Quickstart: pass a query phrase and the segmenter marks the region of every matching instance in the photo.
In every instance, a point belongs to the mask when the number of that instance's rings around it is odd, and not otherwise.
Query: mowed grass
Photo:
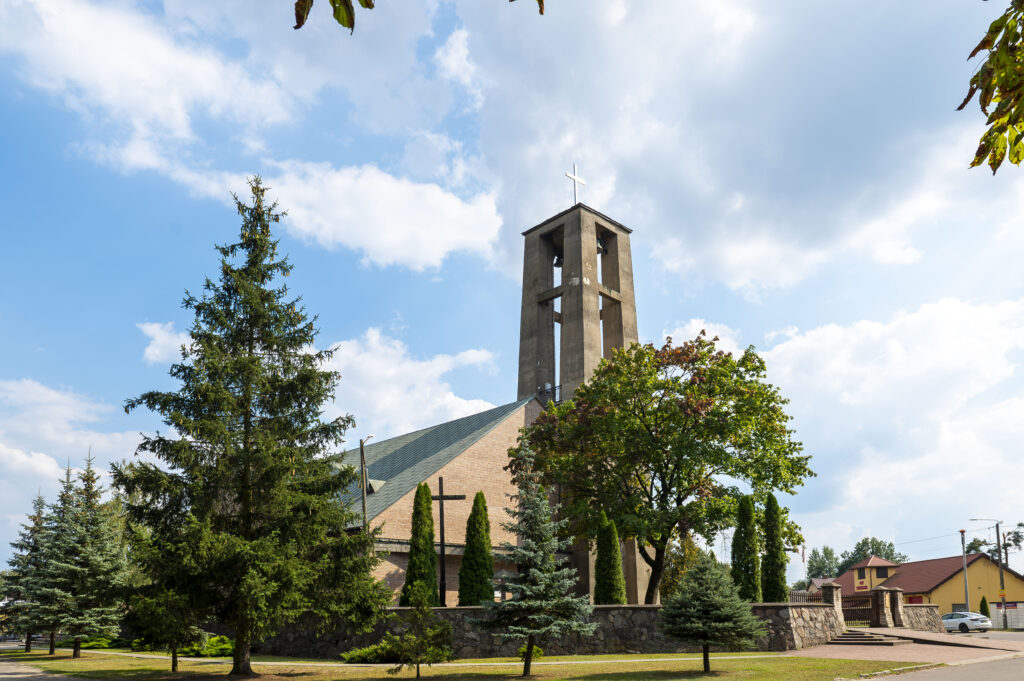
[[[712,659],[712,676],[707,677],[701,674],[701,659],[690,656],[640,662],[645,656],[608,656],[610,660],[534,666],[532,678],[554,681],[564,679],[600,681],[666,681],[706,678],[752,681],[831,681],[839,676],[849,677],[906,666],[911,663],[779,657],[741,659]],[[180,662],[180,670],[176,675],[169,672],[169,660],[93,654],[83,651],[83,658],[73,660],[68,650],[52,655],[3,650],[0,659],[27,664],[47,671],[81,678],[138,681],[192,681],[223,680],[230,669],[230,662],[222,659]],[[338,680],[365,681],[395,678],[415,678],[415,670],[406,670],[396,676],[387,673],[386,668],[348,665],[309,667],[253,664],[263,681],[329,681]],[[505,666],[479,666],[468,662],[454,665],[422,667],[424,678],[463,679],[520,679],[521,667]]]

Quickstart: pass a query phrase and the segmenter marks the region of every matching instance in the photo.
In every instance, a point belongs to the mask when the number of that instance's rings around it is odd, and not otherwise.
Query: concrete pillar
[[[889,628],[893,627],[893,621],[889,605],[889,589],[885,587],[875,587],[871,589],[872,607],[872,627],[878,627]]]
[[[895,627],[906,627],[903,609],[903,589],[894,587],[888,587],[889,593],[889,602],[892,620]]]

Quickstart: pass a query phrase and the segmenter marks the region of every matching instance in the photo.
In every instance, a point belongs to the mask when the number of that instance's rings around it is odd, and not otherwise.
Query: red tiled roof
[[[904,593],[925,593],[930,592],[962,570],[963,562],[963,556],[952,556],[948,557],[906,563],[898,568],[895,575],[884,582],[884,586],[904,589]],[[968,565],[982,558],[988,558],[982,554],[971,554],[966,557]]]

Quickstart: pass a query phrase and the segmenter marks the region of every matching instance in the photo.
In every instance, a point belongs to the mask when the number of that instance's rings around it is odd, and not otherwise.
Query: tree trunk
[[[75,637],[73,645],[73,653],[72,658],[76,659],[81,657],[81,638]]]
[[[171,646],[171,672],[178,672],[178,653],[177,646]]]
[[[251,668],[250,651],[251,645],[247,634],[238,633],[233,658],[233,666],[230,675],[239,675],[256,676]]]
[[[525,677],[530,676],[534,645],[534,634],[529,634],[527,642],[526,651],[524,657],[524,670],[522,676]]]
[[[709,644],[702,644],[703,664],[703,671],[706,675],[711,672],[709,658]]]
[[[49,655],[55,655],[55,638],[56,632],[52,630],[49,634]]]
[[[31,653],[32,647],[32,632],[26,632],[25,640],[24,653]]]
[[[666,549],[664,545],[654,545],[655,552],[654,559],[650,564],[652,570],[645,595],[644,603],[648,605],[655,605],[658,599],[660,583],[664,570],[666,553]]]
[[[421,678],[420,665],[419,663],[416,663],[416,678],[419,679]]]

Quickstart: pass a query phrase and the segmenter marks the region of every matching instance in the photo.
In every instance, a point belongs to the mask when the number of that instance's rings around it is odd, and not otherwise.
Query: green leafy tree
[[[485,498],[482,491],[478,491],[475,495],[471,512],[467,522],[465,549],[459,573],[459,594],[458,605],[463,606],[473,606],[494,600],[494,571],[488,512]]]
[[[840,573],[838,569],[840,564],[840,560],[836,555],[834,550],[830,547],[826,545],[819,549],[813,548],[807,558],[807,569],[808,577],[815,578],[837,577]]]
[[[755,639],[765,633],[764,623],[752,614],[749,604],[739,595],[735,586],[712,557],[704,555],[695,563],[682,580],[678,593],[665,603],[660,613],[663,630],[668,635],[686,642],[701,646],[703,657],[703,670],[706,674],[711,672],[709,656],[710,646],[738,649],[751,647]]]
[[[702,553],[690,533],[683,537],[674,539],[670,544],[666,553],[665,567],[660,588],[660,594],[663,602],[669,600],[676,594],[683,577],[692,566]]]
[[[217,247],[221,258],[219,280],[206,279],[201,298],[186,293],[183,306],[196,314],[180,359],[169,372],[181,384],[175,392],[152,391],[126,402],[126,412],[143,406],[160,414],[171,433],[143,437],[136,454],[153,454],[161,464],[139,461],[115,467],[113,480],[125,495],[128,518],[135,526],[151,528],[156,548],[179,555],[192,576],[182,594],[194,611],[230,625],[236,637],[232,674],[251,674],[251,646],[303,615],[324,626],[341,620],[354,630],[365,630],[375,622],[391,595],[370,574],[381,558],[373,549],[375,533],[345,532],[359,521],[344,493],[359,484],[356,472],[335,449],[353,420],[347,415],[325,422],[320,411],[333,397],[339,374],[323,369],[333,351],[315,349],[316,323],[280,281],[293,267],[279,252],[270,227],[281,219],[275,205],[265,201],[266,190],[258,176],[250,181],[251,205],[234,198],[243,222],[237,243]]]
[[[334,18],[340,25],[354,32],[355,12],[353,0],[329,0]],[[294,29],[300,29],[306,22],[313,4],[313,0],[295,0],[294,8],[296,23]],[[375,5],[375,0],[358,0],[360,6],[366,9],[373,9]],[[540,14],[544,15],[544,0],[537,0]]]
[[[764,535],[765,539],[764,554],[761,565],[761,582],[762,598],[767,602],[788,602],[789,591],[786,580],[786,573],[788,562],[783,536],[784,529],[779,505],[774,495],[769,493],[765,502],[764,523]]]
[[[519,537],[518,546],[504,541],[502,548],[509,561],[518,567],[518,573],[508,581],[507,586],[512,595],[511,599],[486,604],[492,616],[492,625],[499,628],[499,639],[526,641],[523,676],[529,676],[535,646],[542,644],[549,638],[575,632],[583,634],[592,634],[597,625],[585,621],[592,611],[588,597],[573,595],[577,580],[575,569],[559,565],[555,554],[571,546],[571,540],[560,538],[559,533],[567,523],[567,519],[553,520],[548,492],[536,467],[534,454],[526,445],[512,452],[509,469],[518,494],[511,495],[516,507],[506,509],[513,520],[502,526]]]
[[[80,484],[76,487],[72,482],[70,468],[66,470],[61,493],[54,514],[56,520],[53,530],[49,535],[44,572],[46,586],[41,589],[43,599],[52,605],[47,610],[48,620],[56,615],[60,630],[73,639],[73,658],[81,657],[81,641],[97,636],[116,637],[124,607],[120,600],[124,568],[123,557],[115,531],[115,521],[101,502],[102,489],[90,455],[78,478]]]
[[[1014,165],[1019,165],[1024,157],[1024,0],[1012,0],[1003,14],[992,22],[981,40],[968,56],[969,60],[983,54],[982,61],[970,80],[968,93],[957,109],[963,110],[977,94],[981,111],[986,117],[987,128],[981,137],[975,156],[970,166],[975,167],[987,161],[994,175],[1007,157]]]
[[[983,595],[980,602],[979,607],[979,613],[986,617],[990,617],[990,608],[986,596]]]
[[[1009,564],[1009,553],[1011,549],[1020,551],[1024,542],[1024,522],[1020,522],[1014,529],[1003,533],[1002,541],[999,548],[994,542],[990,542],[980,538],[975,538],[966,544],[966,553],[985,553],[994,561],[999,562],[1001,549],[1004,564]]]
[[[47,622],[41,617],[40,604],[44,584],[43,566],[46,549],[46,502],[40,493],[33,501],[33,511],[22,525],[17,538],[11,545],[14,551],[8,563],[10,569],[5,578],[3,593],[10,600],[5,609],[9,617],[8,626],[11,630],[25,634],[25,652],[31,652],[31,638],[34,633],[46,631]]]
[[[409,588],[409,598],[411,609],[405,614],[403,629],[398,636],[391,633],[386,634],[384,643],[392,658],[399,662],[398,666],[389,670],[389,673],[397,673],[406,667],[415,667],[417,679],[421,678],[420,666],[454,660],[452,645],[452,627],[449,622],[439,620],[433,610],[431,601],[432,595],[428,586],[422,582],[416,582]]]
[[[595,570],[594,603],[603,605],[608,604],[626,604],[626,591],[625,582],[622,570],[622,561],[617,530],[613,521],[608,518],[602,510],[601,515],[601,524],[598,531],[596,546],[597,552]]]
[[[759,564],[759,536],[756,525],[754,501],[753,497],[748,495],[740,499],[737,510],[736,527],[732,540],[731,561],[731,576],[738,589],[740,597],[751,602],[758,602],[762,598],[761,575]]]
[[[439,605],[437,574],[437,554],[435,550],[431,492],[427,483],[420,483],[415,493],[411,524],[411,534],[408,564],[399,602],[399,606],[411,606],[412,590],[416,584],[423,584],[428,591],[431,606]]]
[[[855,564],[873,555],[900,565],[907,561],[907,555],[897,552],[893,543],[873,537],[865,537],[856,543],[853,549],[842,553],[837,568],[837,576],[843,574]]]
[[[549,483],[561,484],[567,500],[567,515],[577,520],[572,533],[593,536],[597,519],[590,509],[602,508],[615,522],[621,537],[636,538],[640,554],[652,570],[644,602],[654,604],[663,573],[667,548],[674,537],[692,534],[708,538],[731,524],[740,492],[723,480],[746,481],[760,496],[772,490],[793,491],[811,472],[800,444],[793,440],[784,408],[787,402],[765,378],[765,363],[751,347],[738,358],[721,351],[703,334],[676,347],[669,340],[660,348],[636,344],[613,352],[569,400],[542,413],[527,434]]]

